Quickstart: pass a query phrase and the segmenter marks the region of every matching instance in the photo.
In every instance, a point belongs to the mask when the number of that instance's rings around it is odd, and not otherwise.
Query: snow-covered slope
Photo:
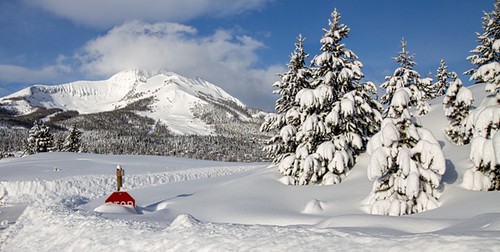
[[[194,118],[191,110],[195,104],[203,105],[209,102],[222,103],[231,103],[242,108],[247,107],[237,99],[233,97],[217,86],[199,78],[190,79],[171,72],[163,71],[130,70],[118,73],[107,80],[97,81],[80,81],[59,85],[37,85],[29,87],[0,99],[0,104],[5,108],[15,111],[20,114],[28,114],[34,112],[38,107],[77,111],[81,114],[96,113],[121,109],[135,102],[145,99],[150,99],[147,109],[135,112],[140,115],[149,117],[164,123],[175,133],[184,134],[210,134],[211,130],[206,124]],[[236,112],[242,120],[248,120],[244,114]]]
[[[449,143],[442,132],[447,123],[442,108],[442,97],[431,102],[432,111],[420,118],[424,126],[433,132],[442,147],[446,160],[446,170],[442,181],[444,186],[439,208],[408,216],[384,216],[367,214],[365,201],[374,183],[367,178],[368,155],[362,154],[354,168],[342,183],[328,186],[289,186],[280,182],[281,175],[277,168],[265,163],[230,163],[151,156],[122,156],[69,153],[44,153],[25,157],[0,160],[0,197],[4,205],[0,207],[0,250],[7,251],[275,251],[500,251],[500,191],[483,192],[466,190],[462,185],[463,174],[472,164],[469,159],[470,145],[458,146]],[[124,188],[138,201],[135,209],[105,205],[104,201],[115,188],[114,169],[118,163],[126,170]],[[485,96],[484,84],[470,87],[478,105]]]

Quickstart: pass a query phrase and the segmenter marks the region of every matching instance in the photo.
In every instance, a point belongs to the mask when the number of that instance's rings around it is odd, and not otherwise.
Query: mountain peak
[[[99,81],[77,81],[70,83],[50,86],[46,85],[38,85],[30,87],[0,99],[0,106],[17,114],[30,114],[39,108],[56,109],[64,111],[74,110],[81,114],[107,112],[122,109],[129,109],[134,104],[141,103],[142,107],[132,112],[162,122],[170,128],[173,132],[181,134],[212,134],[210,126],[197,119],[193,114],[193,109],[200,106],[213,105],[226,108],[232,114],[243,120],[248,120],[248,113],[244,113],[246,106],[237,99],[227,93],[219,87],[199,78],[192,79],[164,70],[131,69],[117,73],[108,79]]]
[[[161,74],[169,76],[172,75],[179,75],[177,74],[164,69],[153,70],[137,68],[135,69],[131,69],[122,71],[115,74],[111,77],[110,76],[109,80],[114,81],[128,81],[132,80],[132,81],[136,80],[144,82],[148,79]]]

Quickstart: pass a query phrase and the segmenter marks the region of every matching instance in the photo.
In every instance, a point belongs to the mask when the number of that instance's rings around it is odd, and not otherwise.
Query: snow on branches
[[[481,34],[477,33],[479,45],[475,49],[471,51],[472,55],[466,58],[476,66],[465,73],[471,75],[471,80],[486,83],[486,90],[489,94],[481,103],[466,119],[466,131],[472,138],[470,157],[473,163],[473,167],[469,169],[464,173],[463,182],[463,187],[474,190],[500,190],[500,133],[498,133],[500,128],[500,26],[500,1],[496,1],[494,11],[490,13],[484,13],[482,27],[484,32]]]
[[[495,96],[492,94],[484,99],[479,107],[472,112],[467,119],[467,128],[469,132],[473,132],[472,139],[470,157],[473,163],[473,167],[469,169],[464,173],[463,182],[463,186],[468,189],[475,190],[500,190],[500,112],[499,94]]]
[[[449,121],[449,125],[445,129],[445,134],[450,142],[459,145],[468,144],[470,140],[470,134],[466,132],[465,125],[465,120],[469,114],[469,110],[474,99],[472,93],[468,88],[464,87],[461,81],[453,71],[452,76],[453,81],[449,87],[443,100],[443,107],[445,114]]]
[[[279,89],[273,92],[281,95],[276,102],[276,109],[279,114],[270,114],[266,117],[264,122],[261,126],[260,131],[269,132],[273,131],[277,132],[267,143],[264,150],[275,164],[294,152],[297,145],[294,135],[297,131],[296,127],[300,122],[300,115],[298,111],[297,103],[295,102],[297,93],[303,89],[309,87],[310,70],[305,65],[305,61],[308,56],[303,47],[304,39],[300,34],[297,39],[298,41],[295,45],[295,49],[290,57],[290,61],[288,65],[288,72],[280,74],[281,80],[274,83],[274,86]]]
[[[54,146],[54,137],[49,127],[46,126],[43,122],[35,121],[33,127],[29,130],[28,137],[26,140],[25,153],[29,155],[41,152],[48,152],[52,150]]]
[[[332,184],[341,182],[354,165],[356,156],[364,150],[369,137],[375,133],[381,120],[381,105],[372,98],[376,93],[375,85],[370,82],[364,84],[360,81],[364,76],[361,70],[363,66],[354,53],[345,47],[342,40],[348,36],[350,29],[345,25],[340,23],[340,13],[334,10],[329,21],[329,28],[323,29],[324,34],[320,41],[321,45],[321,53],[314,57],[310,67],[301,66],[308,71],[295,70],[296,73],[305,72],[310,73],[304,85],[297,86],[297,82],[284,81],[283,76],[279,86],[283,91],[278,92],[282,97],[278,99],[279,103],[286,100],[289,104],[277,106],[278,114],[269,118],[262,126],[264,130],[274,128],[280,133],[270,140],[271,145],[266,146],[267,150],[271,149],[274,163],[278,165],[280,172],[287,177],[283,181],[288,184],[300,185],[315,184]],[[290,95],[294,93],[294,97],[284,98],[283,95]],[[294,92],[289,92],[293,88]]]
[[[436,208],[439,204],[438,199],[442,190],[441,178],[446,169],[445,159],[438,142],[429,130],[420,127],[415,119],[408,110],[412,100],[412,92],[410,88],[401,87],[394,92],[387,111],[387,118],[383,120],[380,131],[374,135],[368,143],[367,153],[371,155],[367,171],[368,178],[374,181],[372,191],[367,199],[369,204],[371,214],[394,215],[400,215],[416,213]]]
[[[443,95],[445,94],[447,89],[449,88],[450,84],[449,78],[452,77],[452,73],[448,73],[448,68],[444,59],[440,59],[440,64],[437,70],[436,76],[435,77],[436,81],[433,86],[434,92],[434,97],[438,97]]]
[[[500,70],[499,72],[500,50],[500,2],[496,1],[494,5],[495,9],[494,11],[490,13],[484,12],[482,23],[483,34],[477,33],[476,32],[478,44],[476,48],[470,51],[473,54],[466,58],[475,66],[475,67],[464,73],[471,76],[471,80],[475,80],[479,83],[494,83],[498,85],[500,83],[499,79]]]
[[[428,78],[422,79],[417,71],[412,68],[417,64],[413,61],[414,55],[406,50],[406,41],[402,38],[401,45],[402,49],[394,59],[400,66],[394,72],[392,76],[386,76],[385,81],[381,86],[381,88],[386,90],[386,92],[381,98],[381,104],[389,104],[392,100],[393,95],[398,89],[406,87],[412,89],[410,106],[416,105],[418,110],[418,115],[424,115],[431,109],[427,101],[432,95],[431,91],[432,85],[432,79]],[[388,111],[387,109],[384,112],[385,115]]]

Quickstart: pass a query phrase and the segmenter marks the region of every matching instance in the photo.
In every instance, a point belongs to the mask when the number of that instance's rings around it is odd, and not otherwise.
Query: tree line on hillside
[[[475,165],[464,174],[464,186],[476,190],[500,190],[500,150],[498,146],[500,139],[500,96],[498,91],[500,86],[500,39],[499,28],[500,2],[496,0],[494,12],[484,14],[482,34],[477,34],[479,44],[467,59],[475,66],[466,73],[479,83],[486,83],[486,90],[489,94],[479,107],[471,110],[473,99],[471,91],[463,86],[456,73],[449,72],[445,60],[441,60],[434,80],[430,77],[423,78],[415,69],[414,55],[407,50],[407,40],[401,40],[401,51],[393,59],[398,65],[392,76],[387,76],[381,87],[386,93],[377,101],[375,84],[363,81],[362,64],[354,52],[348,49],[343,41],[351,30],[339,21],[341,17],[337,10],[333,11],[320,42],[320,53],[313,57],[310,64],[305,64],[309,55],[304,48],[304,39],[300,34],[288,64],[288,71],[280,74],[280,80],[275,83],[275,93],[279,95],[275,106],[277,113],[268,115],[260,130],[273,134],[264,149],[282,174],[284,183],[292,185],[328,185],[342,182],[353,167],[359,154],[365,151],[370,155],[370,162],[367,168],[367,174],[370,180],[374,181],[373,188],[368,198],[371,214],[400,215],[416,213],[438,207],[443,187],[441,179],[446,169],[445,158],[440,145],[432,133],[421,124],[418,118],[430,111],[429,100],[445,95],[442,105],[449,123],[444,132],[452,144],[471,144],[471,159]]]
[[[252,120],[243,122],[236,118],[236,114],[229,114],[219,105],[207,104],[203,105],[199,104],[193,108],[193,113],[212,127],[216,135],[203,136],[199,135],[176,135],[171,133],[167,126],[160,122],[137,114],[126,109],[117,111],[80,115],[73,113],[69,117],[67,112],[62,112],[50,117],[49,121],[43,122],[36,120],[32,127],[28,130],[18,127],[0,127],[0,134],[2,138],[10,141],[0,141],[0,150],[4,157],[15,151],[21,151],[27,155],[41,152],[58,151],[64,151],[106,154],[127,154],[172,156],[220,161],[239,162],[255,162],[268,161],[266,154],[261,150],[267,135],[259,132],[260,120]],[[233,104],[226,104],[223,106],[233,106]]]

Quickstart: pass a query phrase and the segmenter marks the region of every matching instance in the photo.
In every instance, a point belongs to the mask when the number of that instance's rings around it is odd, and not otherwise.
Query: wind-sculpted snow
[[[43,201],[56,198],[63,198],[77,195],[82,197],[91,198],[101,197],[113,191],[116,178],[112,175],[84,175],[82,176],[68,177],[56,180],[11,181],[0,181],[0,191],[3,190],[4,198],[10,202],[20,202]],[[131,175],[127,175],[124,190],[130,190],[167,183],[199,179],[204,179],[212,177],[228,175],[256,168],[251,166],[245,166],[237,167],[218,167],[198,168],[176,171]]]
[[[407,250],[412,251],[481,251],[487,248],[494,251],[499,249],[498,239],[487,231],[474,235],[458,232],[425,233],[414,234],[397,231],[389,231],[382,228],[367,229],[363,231],[353,228],[323,228],[311,226],[289,226],[285,227],[256,225],[249,225],[203,222],[188,214],[179,215],[167,226],[157,223],[149,223],[126,220],[114,220],[101,218],[97,213],[71,210],[60,204],[53,206],[34,205],[28,207],[16,226],[18,233],[6,247],[0,243],[0,248],[5,251],[108,251],[111,247],[115,251],[345,251],[365,251],[368,247],[370,251],[393,251]],[[484,220],[491,216],[484,216]]]
[[[346,183],[325,187],[308,187],[288,186],[281,183],[276,168],[265,168],[268,164],[239,164],[149,156],[119,156],[61,153],[49,153],[29,156],[21,159],[4,159],[0,163],[2,193],[6,205],[21,205],[16,219],[0,226],[0,251],[150,251],[372,251],[401,250],[478,251],[486,248],[496,251],[500,250],[500,217],[498,204],[495,204],[498,194],[486,194],[478,198],[470,197],[475,193],[452,184],[444,191],[446,200],[442,207],[419,215],[404,217],[375,216],[366,214],[359,206],[371,187],[363,169],[353,169]],[[124,189],[137,199],[136,211],[103,210],[105,197],[114,191],[115,179],[113,172],[116,163],[122,164],[126,170]],[[359,159],[361,165],[367,165],[367,155]],[[4,205],[0,210],[0,223],[4,216]]]

